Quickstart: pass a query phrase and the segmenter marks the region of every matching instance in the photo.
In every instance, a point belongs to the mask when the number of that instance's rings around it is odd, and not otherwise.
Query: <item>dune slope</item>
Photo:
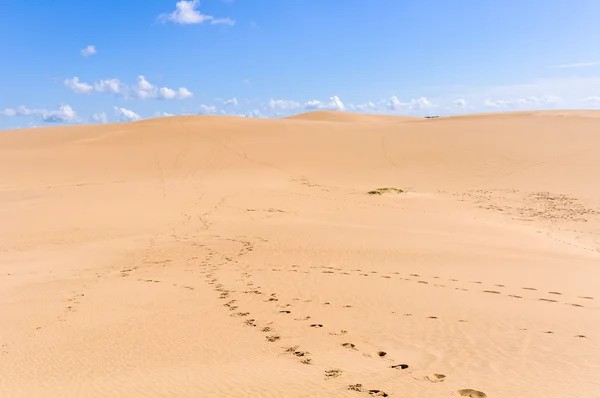
[[[600,295],[600,152],[600,119],[589,113],[564,111],[407,120],[363,115],[321,113],[277,120],[207,117],[171,117],[117,125],[62,127],[0,132],[0,396],[21,397],[224,397],[324,397],[397,396],[538,397],[593,396],[600,391]]]

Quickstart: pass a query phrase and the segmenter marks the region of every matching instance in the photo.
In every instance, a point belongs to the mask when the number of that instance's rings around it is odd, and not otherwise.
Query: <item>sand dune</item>
[[[599,308],[600,220],[600,121],[594,112],[556,111],[417,119],[321,112],[278,120],[188,116],[153,119],[129,124],[61,127],[0,132],[0,396],[13,397],[369,397],[600,397],[600,325]]]
[[[283,118],[289,120],[316,121],[333,122],[356,123],[390,122],[414,121],[422,119],[415,117],[387,115],[361,114],[337,111],[313,111]]]

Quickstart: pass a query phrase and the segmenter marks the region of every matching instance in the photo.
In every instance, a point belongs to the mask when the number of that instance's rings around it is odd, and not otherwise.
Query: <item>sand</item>
[[[321,112],[277,120],[190,116],[153,119],[127,124],[61,127],[0,132],[0,396],[5,397],[487,397],[600,397],[600,113],[563,111],[481,115],[423,119]],[[368,194],[379,188],[398,188],[394,190]]]

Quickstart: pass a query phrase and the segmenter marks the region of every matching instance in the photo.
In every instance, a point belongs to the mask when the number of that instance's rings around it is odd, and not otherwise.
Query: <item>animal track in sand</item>
[[[383,275],[381,276],[382,278],[391,279],[391,277],[386,275]]]
[[[472,389],[460,389],[462,390],[458,390],[459,395],[464,397],[473,398],[487,398],[487,394],[484,393],[480,391]]]
[[[509,297],[518,298],[519,298],[519,299],[523,297],[518,295],[514,295],[510,294],[512,295],[508,295]]]
[[[396,364],[398,365],[393,365],[389,367],[393,369],[398,369],[403,370],[408,368],[409,366],[406,364]]]
[[[345,348],[351,349],[353,350],[357,350],[355,344],[351,343],[342,343],[344,344],[340,344]]]
[[[502,284],[496,284],[493,286],[500,287],[504,288],[506,286]]]
[[[424,284],[428,284],[428,282],[426,281],[420,281],[422,280],[418,281],[418,283]]]
[[[339,369],[330,369],[332,370],[327,370],[325,371],[325,375],[326,379],[336,378],[341,376],[343,373],[343,371]]]
[[[378,356],[383,358],[384,357],[388,354],[384,351],[378,351],[377,354]]]
[[[256,327],[257,326],[254,319],[248,319],[244,321],[244,324],[248,326]]]
[[[583,335],[579,334],[581,335],[577,335],[574,337],[581,338],[587,338],[587,336]]]
[[[583,305],[574,303],[572,303],[569,305],[576,307],[584,307]]]
[[[585,296],[581,296],[578,298],[584,299],[591,300],[595,299],[593,297]]]
[[[558,295],[563,295],[559,292],[558,292],[553,291],[549,292],[549,294]]]
[[[535,291],[537,290],[536,288],[528,287],[522,287],[522,289],[527,290]]]
[[[302,317],[294,318],[294,320],[298,321],[302,321],[311,319],[311,316],[304,316],[306,317]]]
[[[438,317],[436,316],[428,316],[429,319],[438,319]]]
[[[409,276],[417,277],[421,277],[420,276],[419,274],[409,274]]]
[[[445,380],[446,376],[443,374],[437,374],[436,373],[426,376],[426,379],[433,383],[437,383],[442,382]]]
[[[501,292],[492,290],[485,290],[482,292],[493,294],[501,294]]]
[[[261,332],[267,333],[273,330],[272,329],[272,328],[268,326],[264,327],[261,330]]]
[[[479,284],[483,284],[482,283],[481,281],[471,281],[471,283]]]
[[[270,335],[265,337],[268,342],[274,342],[280,340],[281,337],[278,335]]]
[[[311,324],[310,327],[317,328],[321,328],[324,326],[321,324]]]

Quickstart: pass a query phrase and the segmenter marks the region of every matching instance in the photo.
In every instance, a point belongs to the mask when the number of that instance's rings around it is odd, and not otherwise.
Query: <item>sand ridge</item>
[[[52,396],[206,397],[229,396],[282,397],[440,396],[491,397],[544,397],[591,396],[600,390],[596,375],[599,368],[598,267],[600,256],[600,189],[594,182],[599,173],[600,121],[586,113],[563,111],[486,115],[415,120],[324,112],[277,120],[193,116],[160,118],[125,124],[11,131],[0,133],[0,308],[2,328],[0,344],[0,395],[13,397]]]

